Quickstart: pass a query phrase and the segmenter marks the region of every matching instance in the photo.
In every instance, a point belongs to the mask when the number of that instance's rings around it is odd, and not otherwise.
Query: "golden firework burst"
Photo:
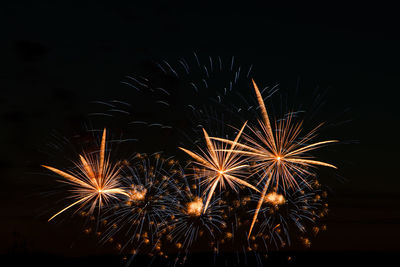
[[[195,153],[183,148],[179,148],[192,157],[196,161],[194,161],[200,168],[196,175],[201,179],[205,179],[201,182],[207,184],[205,194],[208,194],[206,202],[204,206],[203,213],[206,211],[215,190],[219,184],[221,188],[225,188],[225,183],[226,183],[237,192],[237,185],[242,185],[253,189],[259,191],[257,188],[242,179],[247,175],[244,169],[249,166],[245,162],[245,160],[239,153],[235,152],[236,146],[241,135],[247,123],[245,123],[229,147],[220,142],[219,143],[212,141],[207,132],[203,129],[205,139],[207,147],[206,151],[202,151],[202,155]]]
[[[256,138],[244,134],[244,138],[247,142],[247,144],[236,143],[222,138],[211,137],[212,140],[221,141],[239,147],[234,152],[249,156],[254,163],[253,173],[261,173],[258,184],[265,181],[261,197],[258,203],[249,232],[250,235],[260,209],[267,192],[270,187],[277,188],[281,182],[284,188],[289,187],[298,187],[297,179],[304,181],[304,177],[312,174],[308,168],[316,165],[336,168],[335,166],[321,161],[314,160],[309,157],[305,153],[316,149],[329,143],[337,142],[337,140],[331,140],[318,142],[309,144],[315,136],[320,125],[307,134],[303,137],[299,138],[302,128],[302,122],[296,124],[292,123],[292,116],[291,114],[285,119],[275,123],[275,131],[273,131],[264,101],[256,83],[252,80],[260,110],[262,119],[258,121],[260,128],[249,128]]]
[[[42,166],[64,178],[63,182],[70,184],[74,187],[71,191],[73,194],[73,198],[77,200],[52,216],[48,221],[49,221],[63,212],[80,203],[80,208],[87,206],[89,209],[88,213],[92,214],[97,206],[100,209],[103,205],[108,203],[111,199],[117,199],[119,195],[129,196],[120,185],[118,178],[120,167],[116,165],[111,164],[109,156],[106,158],[105,152],[106,140],[106,129],[104,129],[101,141],[99,155],[95,156],[88,154],[79,155],[80,161],[74,164],[77,168],[77,172],[67,171],[62,171],[53,167],[42,165]]]

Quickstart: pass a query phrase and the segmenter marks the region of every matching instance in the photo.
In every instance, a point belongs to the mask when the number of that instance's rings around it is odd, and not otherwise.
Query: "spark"
[[[80,204],[82,208],[88,204],[89,210],[89,214],[93,213],[96,207],[100,210],[102,206],[108,203],[112,200],[118,199],[118,195],[128,195],[120,186],[118,178],[120,171],[120,167],[111,164],[109,157],[105,158],[106,129],[104,129],[100,147],[99,155],[94,157],[94,156],[84,153],[83,155],[79,155],[80,162],[75,163],[75,165],[79,170],[75,172],[70,171],[66,172],[49,166],[43,165],[41,166],[59,175],[65,179],[64,182],[73,186],[73,197],[76,201],[55,214],[47,221],[49,221],[65,211],[78,204]]]
[[[275,205],[280,205],[285,203],[285,197],[282,195],[275,192],[272,192],[268,194],[264,197],[264,202],[266,202]]]
[[[257,188],[240,178],[244,176],[245,172],[242,170],[249,166],[244,163],[244,159],[237,153],[235,153],[236,145],[247,123],[244,124],[232,143],[229,149],[226,146],[222,147],[215,142],[213,142],[205,130],[203,129],[205,140],[206,140],[207,148],[206,152],[202,151],[204,155],[200,155],[183,148],[179,148],[191,156],[195,161],[195,163],[201,167],[203,172],[200,174],[200,178],[204,178],[203,183],[207,184],[205,194],[209,193],[203,210],[203,214],[206,211],[215,190],[218,185],[223,188],[225,188],[225,182],[232,188],[237,191],[236,185],[243,185],[253,189],[259,191]]]
[[[197,197],[194,201],[188,203],[187,214],[193,216],[200,216],[202,212],[203,208],[203,200],[201,198]]]
[[[145,188],[141,185],[132,185],[132,190],[129,191],[130,199],[130,200],[135,201],[140,201],[144,200],[147,192],[147,189]]]

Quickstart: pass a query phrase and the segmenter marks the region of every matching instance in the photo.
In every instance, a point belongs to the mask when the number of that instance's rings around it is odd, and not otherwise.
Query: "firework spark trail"
[[[154,71],[143,73],[144,77],[139,74],[127,75],[123,79],[122,83],[132,88],[133,92],[139,103],[152,103],[143,107],[144,114],[148,112],[153,114],[159,109],[163,110],[161,114],[154,114],[157,121],[150,120],[147,115],[143,116],[135,111],[133,106],[121,101],[110,100],[92,101],[97,108],[101,107],[103,112],[92,113],[95,120],[103,118],[101,125],[109,124],[108,128],[119,127],[126,127],[126,131],[131,131],[132,127],[135,132],[135,136],[140,142],[146,139],[150,130],[154,134],[160,134],[161,138],[155,138],[154,145],[148,146],[142,152],[152,153],[158,151],[153,148],[161,141],[164,141],[165,133],[172,134],[173,138],[168,138],[168,143],[175,148],[179,146],[185,147],[199,141],[204,137],[201,128],[212,129],[217,136],[233,139],[234,133],[225,132],[225,123],[233,118],[241,120],[242,114],[246,111],[245,94],[241,89],[248,87],[248,76],[252,74],[252,67],[243,65],[234,57],[227,57],[225,61],[219,57],[199,57],[195,53],[191,56],[169,61],[162,60],[154,65]],[[181,109],[187,112],[178,115],[184,117],[190,124],[183,125],[170,120],[170,116],[176,116],[176,111]],[[177,76],[178,87],[173,86],[159,77]],[[171,101],[175,95],[182,95],[184,101]],[[209,91],[207,87],[217,89]],[[202,127],[196,127],[200,123]],[[116,118],[123,123],[117,122]],[[239,114],[238,110],[243,112]]]
[[[239,154],[235,152],[236,145],[246,125],[245,122],[228,150],[227,147],[218,147],[217,143],[212,141],[205,130],[203,130],[207,146],[207,152],[203,151],[203,156],[183,148],[179,148],[191,156],[195,160],[194,162],[203,168],[203,174],[201,178],[206,179],[202,182],[207,184],[206,191],[208,195],[204,208],[203,213],[206,211],[215,190],[219,184],[221,189],[225,187],[225,182],[237,192],[236,185],[243,185],[258,191],[258,189],[244,180],[240,179],[244,174],[243,169],[249,166],[244,163],[244,159]]]
[[[251,157],[255,162],[255,174],[263,170],[264,174],[258,183],[260,183],[267,178],[267,182],[265,184],[250,227],[248,236],[250,236],[262,204],[262,200],[265,196],[270,186],[278,187],[280,179],[282,180],[284,188],[289,187],[298,187],[296,177],[303,181],[303,177],[312,174],[307,168],[317,165],[335,168],[335,166],[327,163],[307,158],[304,153],[317,149],[326,144],[337,142],[337,140],[329,140],[305,145],[314,138],[318,127],[313,130],[298,141],[296,141],[301,131],[301,123],[293,125],[291,121],[292,116],[275,124],[276,134],[274,135],[266,108],[261,94],[256,84],[253,79],[253,84],[257,98],[258,103],[261,110],[262,120],[259,121],[261,130],[250,128],[251,132],[258,138],[256,140],[249,136],[244,134],[245,138],[248,144],[235,143],[235,146],[239,147],[243,150],[237,150],[234,152]],[[211,137],[211,139],[224,142],[230,144],[234,144],[232,141],[221,138]]]
[[[79,155],[80,161],[75,164],[79,171],[75,172],[65,172],[50,166],[43,165],[41,166],[59,175],[65,179],[64,182],[73,186],[73,197],[77,200],[52,216],[48,221],[50,221],[57,216],[65,211],[78,204],[81,204],[79,209],[83,208],[84,206],[89,205],[89,213],[92,214],[97,206],[100,212],[100,210],[103,205],[108,203],[113,199],[118,199],[118,195],[129,195],[120,186],[118,176],[120,172],[120,168],[115,165],[111,165],[109,158],[105,159],[106,129],[104,129],[103,133],[98,157],[94,157],[85,153],[83,155]]]

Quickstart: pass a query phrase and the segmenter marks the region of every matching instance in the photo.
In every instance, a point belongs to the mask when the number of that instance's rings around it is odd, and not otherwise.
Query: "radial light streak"
[[[219,184],[220,188],[224,188],[226,183],[237,192],[236,185],[243,185],[253,189],[259,191],[257,188],[242,179],[245,173],[243,169],[248,167],[243,158],[239,153],[235,152],[236,146],[241,135],[246,125],[245,122],[241,129],[233,141],[232,141],[229,150],[226,145],[222,146],[212,141],[207,132],[203,129],[204,134],[207,146],[206,152],[203,151],[203,156],[183,148],[179,148],[191,156],[195,161],[193,162],[197,164],[202,168],[200,178],[205,178],[202,182],[207,184],[205,194],[208,194],[206,202],[203,210],[203,214],[206,211],[215,190]]]
[[[298,183],[296,177],[303,182],[305,176],[312,175],[308,168],[316,165],[336,168],[335,166],[327,163],[311,159],[305,155],[305,153],[319,148],[323,145],[330,143],[337,142],[337,140],[332,140],[324,141],[308,144],[315,136],[319,126],[300,139],[299,136],[302,129],[302,123],[292,124],[292,115],[285,119],[275,123],[275,132],[273,131],[263,98],[256,83],[252,80],[259,106],[261,110],[262,120],[259,120],[260,129],[250,127],[251,132],[256,136],[256,139],[244,134],[245,139],[249,144],[243,144],[220,138],[212,137],[211,139],[234,145],[242,150],[238,149],[234,152],[251,157],[255,163],[254,168],[254,173],[263,172],[258,183],[260,183],[266,179],[264,187],[251,224],[248,236],[250,236],[255,223],[264,198],[270,186],[278,188],[280,180],[282,182],[284,191],[286,187],[298,187]]]
[[[100,212],[101,207],[114,199],[114,200],[118,199],[118,195],[128,195],[122,187],[121,189],[118,177],[120,172],[120,167],[111,164],[109,157],[105,158],[106,134],[106,129],[104,129],[101,142],[99,154],[98,156],[93,156],[89,154],[83,153],[83,155],[79,155],[80,162],[74,163],[78,170],[77,172],[65,172],[50,166],[42,165],[42,166],[64,178],[63,182],[71,185],[74,187],[71,191],[76,201],[55,214],[47,221],[49,221],[65,211],[78,204],[80,204],[80,209],[87,205],[89,208],[89,214],[93,213],[96,207],[98,207]]]

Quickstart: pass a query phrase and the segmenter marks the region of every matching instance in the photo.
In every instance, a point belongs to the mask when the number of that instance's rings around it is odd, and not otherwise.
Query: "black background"
[[[36,200],[41,187],[49,186],[50,178],[41,176],[39,151],[53,129],[67,135],[82,123],[88,111],[87,103],[91,100],[113,98],[129,101],[129,92],[119,83],[123,76],[136,71],[144,62],[188,55],[194,51],[206,55],[236,56],[244,63],[254,63],[260,83],[269,84],[279,83],[285,87],[295,86],[300,78],[302,92],[306,95],[317,86],[328,89],[327,116],[349,109],[345,118],[348,122],[334,130],[332,134],[342,140],[357,140],[357,144],[341,145],[334,156],[339,172],[347,181],[330,181],[334,193],[329,197],[330,211],[327,223],[328,229],[315,240],[310,250],[295,257],[293,262],[319,263],[333,261],[340,263],[380,262],[394,258],[399,251],[399,195],[397,114],[400,66],[398,18],[394,6],[350,5],[339,5],[335,2],[281,6],[263,3],[222,3],[198,4],[183,2],[140,3],[136,1],[89,1],[82,3],[42,1],[1,2],[0,15],[1,35],[0,50],[0,145],[0,207],[0,253],[15,266],[27,262],[89,264],[95,262],[108,263],[101,259],[107,252],[107,248],[99,246],[91,238],[79,237],[79,225],[58,223],[49,224],[40,212],[42,202]],[[108,267],[116,263],[110,258]]]

